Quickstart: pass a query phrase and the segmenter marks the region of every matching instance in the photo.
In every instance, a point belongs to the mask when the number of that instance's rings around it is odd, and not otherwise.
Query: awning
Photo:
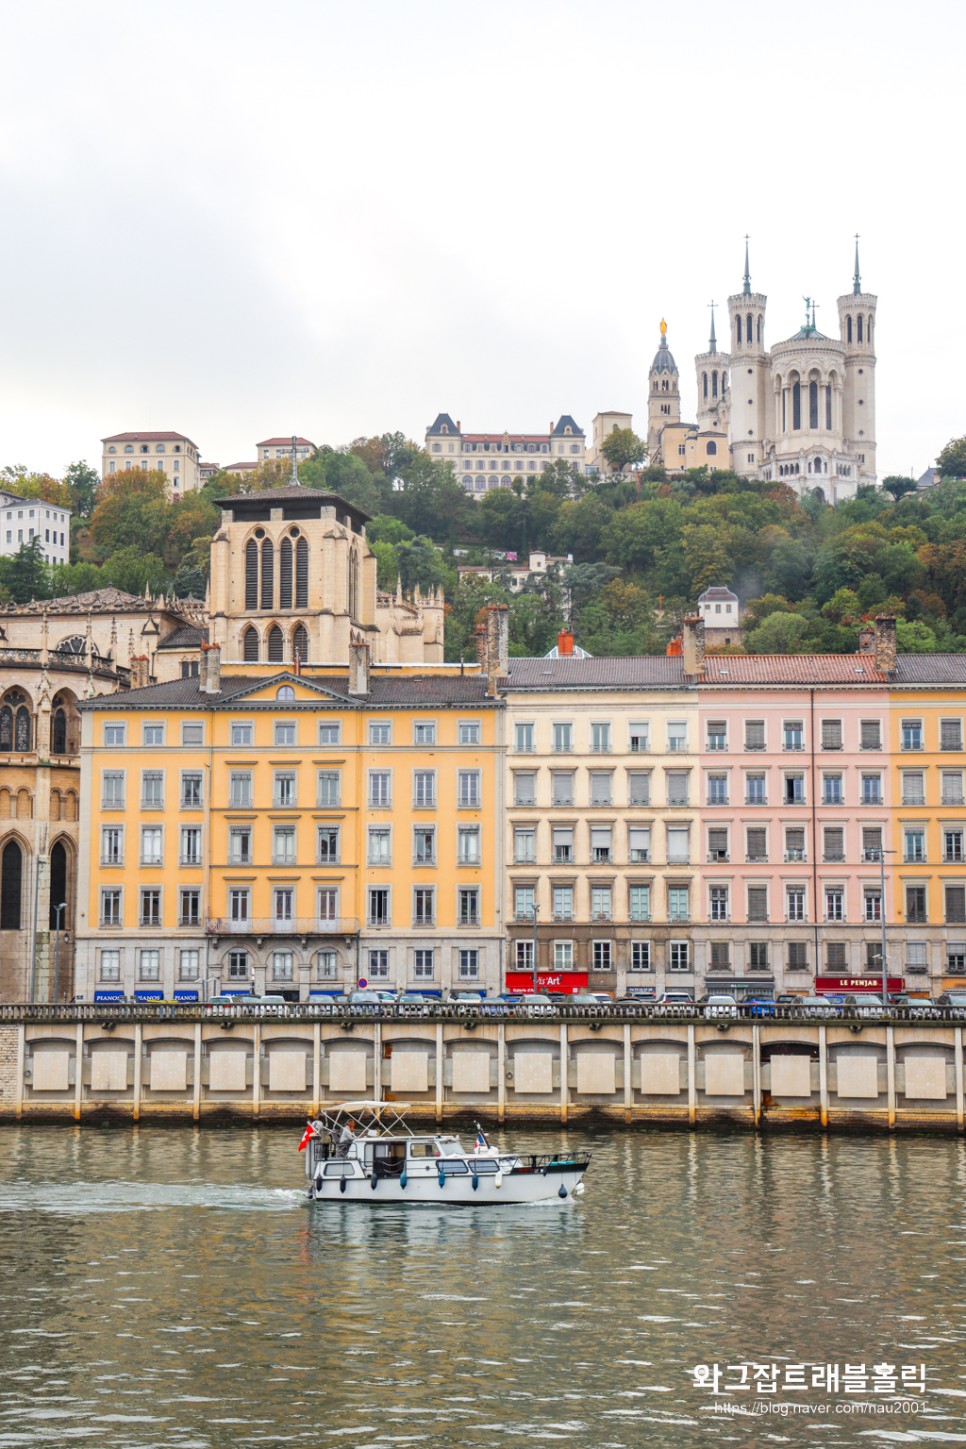
[[[159,989],[135,989],[135,1002],[145,1002],[164,1001],[163,992]]]
[[[95,990],[94,997],[94,1003],[100,1003],[120,1002],[125,1000],[125,993],[119,988],[115,990]]]
[[[184,1003],[197,1002],[199,999],[199,990],[177,989],[173,993],[175,1002],[186,1002]]]

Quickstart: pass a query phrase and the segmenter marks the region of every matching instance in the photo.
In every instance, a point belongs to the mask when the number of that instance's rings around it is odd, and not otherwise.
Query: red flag
[[[314,1129],[311,1122],[309,1122],[304,1133],[299,1145],[298,1150],[300,1152],[306,1149],[308,1144],[315,1134]]]

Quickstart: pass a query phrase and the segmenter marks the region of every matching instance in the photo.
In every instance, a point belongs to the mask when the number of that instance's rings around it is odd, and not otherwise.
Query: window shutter
[[[833,942],[827,944],[827,966],[833,970],[844,970],[846,963],[846,947],[844,942]]]
[[[946,919],[947,923],[966,924],[966,887],[957,885],[945,887]]]
[[[768,915],[768,894],[767,887],[748,887],[748,915],[749,921],[762,922],[767,921]]]
[[[726,829],[711,829],[708,836],[709,848],[709,853],[713,856],[720,854],[727,854],[728,846],[728,833]]]
[[[860,728],[861,737],[860,741],[862,749],[881,749],[881,730],[879,721],[862,721]]]
[[[962,735],[961,720],[941,720],[941,750],[959,750],[962,746]]]
[[[842,748],[842,725],[840,720],[827,720],[822,722],[821,731],[821,738],[822,748],[826,750],[837,750]]]
[[[246,546],[245,555],[245,598],[246,608],[253,610],[258,608],[258,546],[254,539],[250,539]]]
[[[764,721],[747,721],[745,727],[745,743],[746,749],[763,749],[765,745],[765,726]]]
[[[296,573],[295,608],[308,608],[308,559],[309,555],[307,539],[299,537],[296,546]]]
[[[767,834],[764,828],[752,828],[747,831],[747,856],[753,860],[765,860],[767,852]]]
[[[280,555],[280,609],[290,609],[292,605],[293,561],[291,540],[286,538],[281,544]]]

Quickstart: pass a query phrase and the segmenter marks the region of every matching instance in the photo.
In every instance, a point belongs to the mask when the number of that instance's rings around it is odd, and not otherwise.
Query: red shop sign
[[[537,992],[554,992],[570,994],[588,989],[588,972],[566,971],[537,971]],[[533,992],[533,972],[517,971],[508,971],[506,977],[506,990],[511,993],[522,992]]]
[[[842,976],[818,976],[815,981],[815,990],[820,993],[827,992],[841,992],[858,994],[869,993],[881,995],[882,989],[882,978],[875,976],[850,977]],[[904,978],[900,976],[894,977],[887,977],[886,988],[889,993],[901,993],[904,989]]]

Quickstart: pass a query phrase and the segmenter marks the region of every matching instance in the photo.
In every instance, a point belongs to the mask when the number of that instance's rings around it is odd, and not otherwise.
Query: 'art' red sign
[[[537,992],[553,992],[570,994],[588,989],[588,972],[554,972],[538,971],[536,988]],[[518,971],[508,971],[506,977],[506,990],[511,993],[520,992],[532,992],[534,988],[532,972]]]

